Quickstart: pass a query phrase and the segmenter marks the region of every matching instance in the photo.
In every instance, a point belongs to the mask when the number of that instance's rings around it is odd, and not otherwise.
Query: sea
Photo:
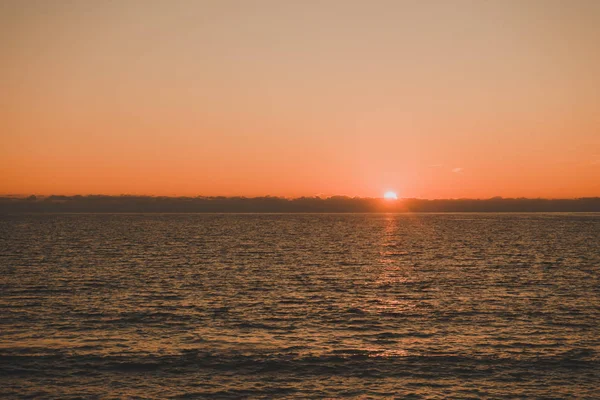
[[[98,399],[293,398],[302,399],[344,398],[453,399],[600,399],[600,214],[481,214],[459,214],[13,214],[0,216],[0,399]]]

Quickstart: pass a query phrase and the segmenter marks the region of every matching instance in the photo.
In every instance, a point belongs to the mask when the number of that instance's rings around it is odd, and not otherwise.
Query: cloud
[[[462,167],[457,167],[451,170],[453,171],[451,172],[456,173],[460,173],[464,170],[463,169]]]
[[[430,168],[438,168],[443,167],[443,164],[432,164],[434,165],[429,165]]]

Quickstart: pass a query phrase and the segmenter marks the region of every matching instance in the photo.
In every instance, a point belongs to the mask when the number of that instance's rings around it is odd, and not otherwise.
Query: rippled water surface
[[[2,397],[77,398],[192,398],[215,397],[295,398],[354,397],[459,398],[600,398],[600,214],[280,215],[72,215],[13,215],[0,217],[0,389]]]

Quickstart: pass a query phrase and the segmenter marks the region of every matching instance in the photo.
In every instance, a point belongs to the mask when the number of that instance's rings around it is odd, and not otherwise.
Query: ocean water
[[[139,214],[119,215],[87,214],[5,215],[0,217],[0,398],[409,398],[600,398],[600,214],[473,214],[327,215]]]

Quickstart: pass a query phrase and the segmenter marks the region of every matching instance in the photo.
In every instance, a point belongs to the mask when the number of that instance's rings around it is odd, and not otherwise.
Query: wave
[[[165,355],[147,354],[111,355],[99,356],[87,354],[78,355],[63,351],[41,355],[19,354],[16,349],[3,349],[4,354],[0,354],[0,372],[4,374],[50,374],[62,368],[73,368],[77,370],[92,369],[96,371],[137,372],[160,370],[164,372],[188,370],[207,369],[226,371],[235,371],[242,374],[267,373],[272,371],[314,375],[343,374],[353,375],[371,373],[380,377],[404,375],[434,374],[443,375],[470,374],[483,371],[494,372],[528,371],[532,373],[545,371],[568,372],[577,369],[586,369],[600,372],[600,360],[596,351],[590,348],[582,348],[550,356],[544,356],[525,359],[520,355],[500,357],[440,354],[420,355],[401,355],[375,350],[353,349],[340,349],[321,354],[304,354],[296,352],[244,354],[195,351],[191,350],[178,354]]]

